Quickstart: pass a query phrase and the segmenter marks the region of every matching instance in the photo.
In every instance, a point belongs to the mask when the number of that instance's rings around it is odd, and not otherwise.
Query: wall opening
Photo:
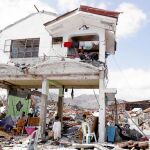
[[[97,35],[85,35],[83,36],[74,36],[69,39],[69,42],[72,44],[69,44],[67,55],[67,57],[74,58],[80,58],[82,60],[98,60],[99,54],[99,36]]]

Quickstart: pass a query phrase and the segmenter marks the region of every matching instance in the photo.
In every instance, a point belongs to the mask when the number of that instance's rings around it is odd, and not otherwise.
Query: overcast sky
[[[117,30],[117,40],[118,42],[116,55],[109,58],[108,57],[109,75],[109,80],[108,87],[117,88],[118,91],[117,98],[129,100],[133,100],[137,99],[139,100],[146,99],[150,99],[150,52],[149,48],[150,40],[150,1],[148,0],[88,0],[0,0],[0,19],[1,17],[0,25],[0,29],[1,29],[19,19],[31,13],[36,12],[35,8],[33,6],[35,3],[39,10],[43,10],[52,11],[60,14],[78,7],[81,4],[87,5],[100,8],[111,10],[116,10],[124,13],[120,14]],[[76,96],[77,95],[81,94],[81,91],[75,91]],[[93,90],[92,90],[87,92],[92,94],[93,94]],[[84,90],[82,93],[88,93]]]

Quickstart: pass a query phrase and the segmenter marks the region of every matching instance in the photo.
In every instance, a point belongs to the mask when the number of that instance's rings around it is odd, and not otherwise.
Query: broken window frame
[[[61,46],[62,48],[63,38],[62,36],[58,37],[52,37],[52,47],[54,45],[61,44]]]
[[[97,47],[98,45],[98,48],[96,49],[93,48],[89,50],[88,48],[88,50],[86,49],[83,50],[87,53],[93,52],[97,52],[98,54],[98,58],[99,56],[99,50],[100,38],[98,34],[89,34],[87,35],[82,35],[70,36],[70,38],[79,38],[78,42],[82,42],[80,41],[84,42],[88,42],[92,41],[90,42],[94,41],[93,42],[97,41],[98,43]],[[79,55],[79,51],[77,56],[75,53],[74,56],[69,54],[69,50],[70,49],[70,51],[74,47],[72,47],[67,49],[67,57],[70,58],[80,58],[81,59]],[[74,48],[74,49],[76,49],[76,50],[73,51],[78,51],[79,50],[81,49],[79,47],[78,50],[77,49],[77,48]],[[89,40],[92,39],[93,38],[93,40]],[[94,39],[95,38],[97,39]]]
[[[40,42],[40,38],[29,38],[27,39],[19,39],[13,40],[11,41],[11,45],[10,58],[34,58],[38,57],[39,49]],[[14,45],[16,44],[17,46],[17,41],[18,43],[20,42],[21,43],[22,41],[22,45],[19,46],[19,43],[18,46],[19,47],[15,46]],[[35,42],[37,39],[37,43],[35,45]],[[13,49],[13,45],[15,47]],[[16,53],[15,51],[16,48]],[[29,42],[29,46],[28,44]]]

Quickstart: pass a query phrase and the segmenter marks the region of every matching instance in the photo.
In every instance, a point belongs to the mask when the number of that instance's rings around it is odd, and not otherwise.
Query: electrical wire
[[[96,100],[99,107],[100,109],[100,105],[98,99],[94,90],[93,88],[93,92]]]
[[[127,114],[128,120],[130,117],[130,119],[140,132],[146,137],[148,136],[143,132],[142,128],[141,130],[140,128],[135,122],[132,118],[132,116],[131,118],[126,110],[125,111],[126,116]]]

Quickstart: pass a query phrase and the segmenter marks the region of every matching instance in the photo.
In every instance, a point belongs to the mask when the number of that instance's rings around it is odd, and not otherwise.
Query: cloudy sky
[[[148,0],[131,0],[0,0],[0,19],[1,17],[0,25],[0,29],[1,29],[19,19],[33,12],[37,12],[33,6],[35,4],[39,10],[43,10],[52,11],[61,14],[65,12],[73,9],[77,7],[81,4],[87,5],[100,8],[111,10],[116,10],[122,12],[119,19],[117,30],[117,40],[118,42],[116,55],[109,58],[108,57],[109,75],[109,80],[108,87],[116,87],[118,91],[117,98],[129,100],[133,100],[137,99],[139,100],[146,99],[150,99],[150,53],[149,48],[150,38],[150,1]],[[81,92],[75,91],[77,95]],[[93,91],[87,92],[93,94]]]

